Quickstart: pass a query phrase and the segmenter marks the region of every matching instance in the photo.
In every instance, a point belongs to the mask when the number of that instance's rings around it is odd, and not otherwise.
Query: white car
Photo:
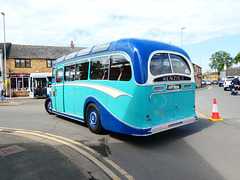
[[[206,81],[206,85],[211,85],[211,81],[207,80],[209,81]]]
[[[229,87],[232,81],[235,77],[233,76],[228,76],[226,77],[225,77],[223,85],[224,87],[224,91],[230,90],[229,89]]]

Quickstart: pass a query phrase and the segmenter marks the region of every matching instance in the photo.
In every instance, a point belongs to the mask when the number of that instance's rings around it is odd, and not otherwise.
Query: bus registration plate
[[[172,85],[167,85],[167,90],[177,90],[181,89],[181,84],[176,84]]]

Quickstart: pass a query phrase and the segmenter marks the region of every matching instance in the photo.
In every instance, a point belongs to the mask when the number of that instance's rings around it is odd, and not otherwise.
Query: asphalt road
[[[110,132],[99,135],[92,134],[85,125],[59,116],[49,115],[44,111],[43,100],[23,100],[23,104],[15,106],[0,106],[0,123],[2,127],[17,128],[41,131],[65,137],[80,142],[102,154],[102,157],[106,157],[111,160],[135,178],[140,180],[151,179],[208,179],[239,179],[240,175],[240,168],[239,164],[240,160],[240,125],[238,115],[238,104],[240,96],[232,96],[227,92],[217,86],[213,86],[210,90],[198,90],[196,93],[196,109],[202,113],[211,116],[213,98],[217,98],[218,107],[220,115],[225,120],[222,122],[213,122],[208,120],[207,117],[198,117],[199,121],[193,124],[171,130],[151,136],[145,137],[138,137],[128,136]]]

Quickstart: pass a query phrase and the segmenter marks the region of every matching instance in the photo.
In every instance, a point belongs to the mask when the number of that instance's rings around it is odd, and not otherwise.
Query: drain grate
[[[8,147],[2,148],[0,150],[0,155],[2,156],[6,156],[17,153],[27,150],[17,145],[13,145]]]

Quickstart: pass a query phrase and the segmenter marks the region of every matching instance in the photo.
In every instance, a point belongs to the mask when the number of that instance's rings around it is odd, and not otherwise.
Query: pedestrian
[[[6,90],[6,88],[4,84],[4,82],[3,84],[1,80],[0,82],[0,86],[1,98],[1,103],[4,99],[6,103],[7,100],[3,95]]]

